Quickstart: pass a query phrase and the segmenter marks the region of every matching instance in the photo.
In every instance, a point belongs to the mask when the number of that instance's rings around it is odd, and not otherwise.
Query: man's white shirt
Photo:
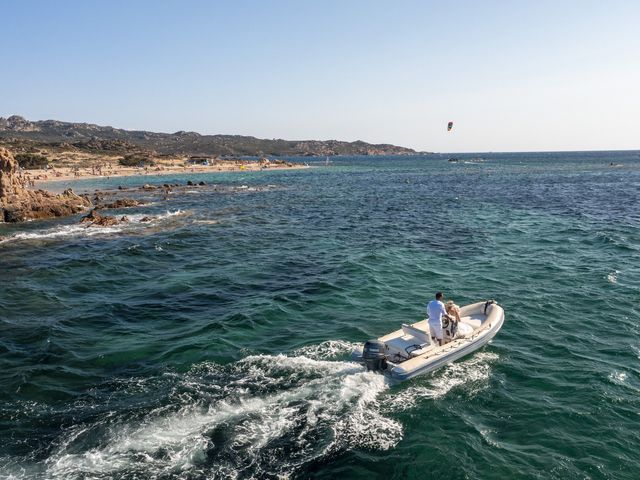
[[[443,302],[438,300],[433,300],[428,303],[427,308],[428,320],[430,324],[437,325],[441,325],[442,316],[446,314],[445,306]]]

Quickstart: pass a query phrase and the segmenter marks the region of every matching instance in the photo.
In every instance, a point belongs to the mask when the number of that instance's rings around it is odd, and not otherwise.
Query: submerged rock
[[[99,226],[103,227],[116,225],[120,222],[116,217],[110,216],[104,216],[99,213],[94,209],[87,215],[83,217],[80,221],[80,223],[90,223],[89,227],[90,226]]]
[[[111,203],[105,204],[99,207],[106,209],[113,209],[126,208],[138,206],[144,204],[144,202],[132,199],[128,199],[119,199]]]
[[[35,219],[40,219],[65,216],[80,212],[91,206],[91,202],[86,198],[78,196],[70,189],[65,190],[60,196],[43,190],[30,190],[26,188],[26,182],[19,174],[17,161],[7,149],[0,147],[0,222],[18,222]]]

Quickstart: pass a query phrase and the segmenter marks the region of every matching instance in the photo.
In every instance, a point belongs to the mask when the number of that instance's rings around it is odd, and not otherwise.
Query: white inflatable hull
[[[465,330],[466,334],[458,336],[442,346],[436,345],[430,338],[427,319],[410,325],[403,325],[403,328],[377,339],[387,347],[389,361],[386,368],[380,372],[400,382],[435,370],[446,364],[462,358],[487,344],[497,334],[504,322],[504,310],[496,303],[479,302],[461,307],[461,322],[466,325]],[[352,359],[364,363],[362,346],[352,352]]]

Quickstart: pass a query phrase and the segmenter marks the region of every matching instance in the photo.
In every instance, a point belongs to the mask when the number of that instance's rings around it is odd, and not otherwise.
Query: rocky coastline
[[[27,186],[27,182],[20,172],[18,164],[11,152],[4,148],[0,147],[0,222],[15,223],[30,220],[60,217],[79,213],[91,207],[91,201],[87,198],[75,194],[72,189],[67,189],[61,194],[54,194],[44,190],[30,190]]]
[[[167,200],[171,194],[176,193],[188,188],[209,187],[217,190],[217,186],[210,187],[203,181],[195,182],[188,180],[183,184],[177,183],[157,185],[145,184],[135,187],[125,188],[121,186],[113,190],[96,190],[92,193],[75,194],[70,188],[58,194],[39,189],[30,189],[29,177],[24,174],[10,150],[0,147],[0,223],[16,223],[33,220],[61,217],[87,212],[78,222],[89,227],[107,227],[130,222],[129,217],[121,214],[115,216],[104,214],[104,210],[119,210],[142,206],[157,199]],[[138,221],[144,223],[154,220],[154,216],[146,216]]]

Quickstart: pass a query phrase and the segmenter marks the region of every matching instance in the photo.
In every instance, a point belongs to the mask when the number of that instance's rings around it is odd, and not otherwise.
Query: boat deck
[[[402,328],[380,338],[387,346],[390,354],[398,363],[424,354],[439,347],[437,344],[431,341],[428,320],[425,319],[410,325],[404,325]],[[461,316],[461,323],[468,325],[474,330],[471,333],[481,327],[487,317],[483,314],[474,312],[472,315]]]

